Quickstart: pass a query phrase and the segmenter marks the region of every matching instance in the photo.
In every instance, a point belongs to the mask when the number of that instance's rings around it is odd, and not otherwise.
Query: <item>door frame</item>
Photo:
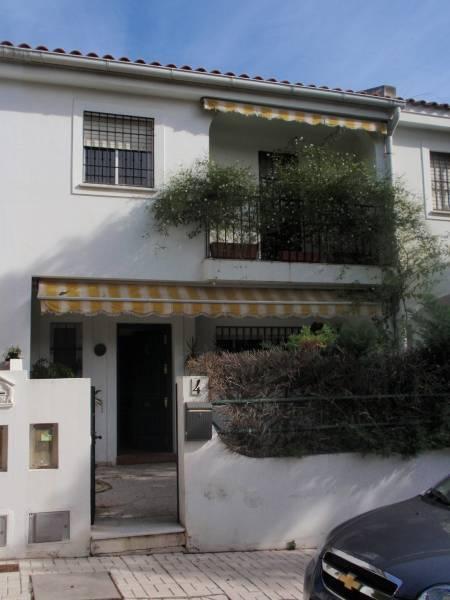
[[[116,461],[120,455],[120,433],[119,429],[120,425],[120,373],[119,340],[120,330],[129,329],[137,331],[159,331],[165,333],[166,337],[166,343],[168,347],[168,368],[167,379],[168,410],[170,415],[169,438],[169,448],[174,449],[174,420],[173,377],[173,360],[172,337],[172,324],[166,324],[142,323],[122,322],[116,323],[116,391],[116,434],[117,438],[116,455]]]

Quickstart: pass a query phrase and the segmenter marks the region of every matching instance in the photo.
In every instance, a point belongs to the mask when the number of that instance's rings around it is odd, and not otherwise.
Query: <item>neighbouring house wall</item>
[[[427,129],[424,125],[426,117],[422,119],[421,126],[414,127],[409,123],[403,125],[401,120],[394,136],[394,152],[393,161],[395,177],[399,179],[416,200],[423,208],[428,227],[432,233],[439,236],[445,245],[450,244],[450,214],[439,214],[433,213],[430,161],[430,152],[450,153],[450,117],[444,120],[448,122],[446,128],[436,129]],[[450,294],[450,269],[443,276],[435,289],[435,293],[439,296],[444,296]]]
[[[15,404],[9,408],[0,408],[0,425],[8,425],[8,460],[7,471],[0,471],[0,516],[7,515],[7,545],[0,548],[0,559],[12,558],[50,556],[84,556],[89,553],[90,535],[90,380],[83,379],[29,380],[25,371],[0,371],[0,383],[3,376],[14,383]],[[30,442],[30,424],[54,423],[58,424],[59,466],[55,469],[31,469],[29,452]],[[52,511],[70,511],[70,539],[62,542],[28,544],[29,514]]]
[[[184,403],[190,400],[190,377],[178,381],[179,397],[178,413],[180,432],[180,503],[189,549],[204,551],[283,548],[294,539],[298,547],[310,548],[319,546],[333,527],[350,518],[371,509],[402,500],[419,493],[450,473],[450,451],[429,452],[408,460],[397,457],[385,458],[352,454],[336,454],[291,458],[257,459],[235,454],[229,451],[214,432],[212,440],[205,442],[184,442],[183,437]]]

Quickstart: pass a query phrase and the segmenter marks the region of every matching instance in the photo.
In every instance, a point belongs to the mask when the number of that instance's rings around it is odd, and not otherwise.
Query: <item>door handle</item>
[[[168,407],[168,397],[164,397],[164,408],[167,409]]]

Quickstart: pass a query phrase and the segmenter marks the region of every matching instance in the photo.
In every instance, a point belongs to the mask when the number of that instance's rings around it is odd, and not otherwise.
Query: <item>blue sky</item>
[[[0,0],[0,38],[18,43],[43,44],[51,48],[77,49],[163,62],[205,67],[302,82],[356,89],[362,89],[384,83],[396,85],[399,95],[443,102],[450,102],[450,0]]]

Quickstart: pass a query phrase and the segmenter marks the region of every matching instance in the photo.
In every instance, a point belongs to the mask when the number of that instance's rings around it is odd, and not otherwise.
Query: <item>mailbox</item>
[[[212,439],[212,404],[205,402],[198,402],[193,401],[185,403],[185,441],[204,441]]]
[[[33,513],[29,515],[29,530],[28,543],[58,542],[70,539],[70,515],[69,511],[57,511],[53,512],[49,512]]]
[[[34,424],[30,425],[30,469],[54,469],[58,468],[58,424],[46,423],[48,424]]]

